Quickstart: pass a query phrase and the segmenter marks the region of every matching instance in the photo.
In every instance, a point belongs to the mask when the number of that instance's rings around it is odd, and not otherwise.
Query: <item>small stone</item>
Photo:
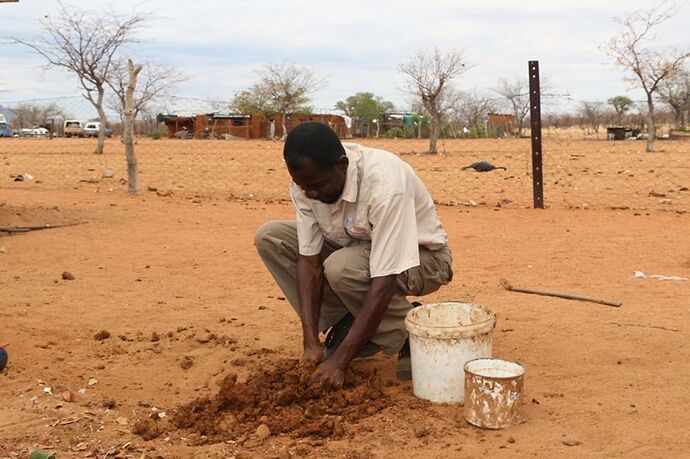
[[[75,278],[73,274],[67,271],[64,271],[61,276],[63,280],[75,280]]]
[[[510,436],[507,440],[508,443],[514,444],[516,442],[515,438],[511,437]]]
[[[105,178],[110,178],[114,177],[114,173],[112,170],[106,169],[102,171],[102,177]]]
[[[92,378],[88,381],[88,385],[91,386],[93,386],[97,384],[98,384],[98,380],[94,379],[96,378]]]
[[[101,341],[107,339],[111,336],[110,332],[106,330],[101,330],[94,335],[94,339],[98,341]]]
[[[263,441],[267,439],[271,436],[271,432],[269,428],[266,424],[262,424],[257,427],[255,434],[257,438]]]
[[[7,252],[8,254],[8,251],[4,246],[0,246],[0,253],[6,254]]]
[[[68,391],[64,391],[61,395],[62,399],[67,402],[73,402],[74,400],[74,395],[71,391],[67,390]]]
[[[151,342],[156,342],[160,341],[160,336],[156,331],[152,332],[150,339]]]
[[[154,186],[149,186],[151,185],[147,186],[147,191],[151,192],[155,192],[158,191],[158,188]]]
[[[210,335],[205,335],[207,336],[203,336],[196,339],[197,341],[198,342],[202,344],[208,343],[210,340]]]
[[[100,182],[101,181],[101,177],[97,176],[92,176],[86,181],[89,183],[95,184]]]

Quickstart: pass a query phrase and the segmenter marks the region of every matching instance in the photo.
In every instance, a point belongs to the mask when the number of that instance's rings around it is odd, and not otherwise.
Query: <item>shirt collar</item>
[[[341,200],[352,203],[356,202],[359,189],[359,177],[358,164],[361,158],[361,153],[355,144],[343,144],[349,162],[348,167],[346,172],[345,185],[341,196]]]

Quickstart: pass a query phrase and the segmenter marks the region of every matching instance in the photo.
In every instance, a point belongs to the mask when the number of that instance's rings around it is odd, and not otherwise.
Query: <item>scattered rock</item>
[[[152,192],[157,192],[158,190],[158,188],[154,186],[149,186],[151,185],[147,186],[147,191]]]
[[[87,179],[87,183],[96,184],[100,182],[101,181],[101,177],[99,176],[92,176]]]
[[[0,253],[6,254],[7,253],[8,253],[7,249],[3,246],[0,246]]]
[[[130,424],[129,423],[128,420],[124,417],[119,417],[116,419],[116,423],[122,426],[126,426]]]
[[[653,190],[648,193],[648,196],[653,197],[666,197],[666,194],[664,193],[657,192]]]
[[[62,399],[67,402],[73,402],[74,400],[74,395],[71,391],[67,390],[68,391],[64,391],[61,395]]]
[[[196,339],[197,341],[198,342],[202,344],[208,343],[211,339],[211,335],[206,335]]]
[[[148,418],[139,421],[135,424],[131,432],[140,436],[145,440],[151,440],[157,438],[162,433],[158,424],[155,420]]]
[[[87,384],[90,386],[94,386],[94,385],[98,384],[98,380],[94,379],[96,378],[91,378],[88,382]]]
[[[94,339],[98,341],[101,341],[107,339],[111,336],[110,332],[106,330],[101,330],[94,335]],[[63,277],[64,279],[64,274]]]
[[[515,438],[511,437],[510,436],[507,440],[508,443],[513,444],[516,442]]]
[[[498,202],[496,206],[497,207],[506,207],[510,205],[513,201],[509,199],[505,198],[501,198]]]
[[[180,367],[185,370],[186,370],[192,367],[193,365],[193,360],[191,357],[187,356],[185,356],[182,360],[180,364]]]
[[[562,441],[563,444],[570,447],[580,445],[581,443],[579,440],[575,439],[567,439]]]
[[[160,190],[158,191],[156,191],[156,195],[160,197],[169,197],[173,195],[173,191],[171,190],[164,191]]]
[[[75,280],[75,278],[73,274],[67,271],[64,271],[61,276],[63,280]]]
[[[150,339],[151,342],[156,342],[160,341],[160,336],[156,331],[152,332]]]
[[[418,438],[422,438],[430,434],[430,429],[425,425],[420,425],[422,426],[418,426],[415,430],[415,436]]]
[[[257,428],[255,432],[256,437],[260,440],[263,441],[267,439],[271,436],[271,432],[269,428],[266,424],[262,424],[257,427]]]
[[[110,178],[114,177],[114,173],[112,170],[106,169],[102,171],[102,177],[105,178]]]

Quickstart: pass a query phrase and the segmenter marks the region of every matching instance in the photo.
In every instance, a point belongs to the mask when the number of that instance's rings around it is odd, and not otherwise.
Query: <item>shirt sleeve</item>
[[[324,242],[324,238],[317,221],[310,206],[299,196],[300,191],[295,189],[295,185],[291,183],[290,191],[291,197],[296,210],[296,222],[299,251],[300,255],[309,256],[316,255],[320,253]]]
[[[397,193],[387,197],[373,205],[369,212],[369,217],[372,228],[371,238],[372,242],[370,261],[370,274],[371,278],[397,274],[420,264],[416,216],[413,198],[401,193]]]

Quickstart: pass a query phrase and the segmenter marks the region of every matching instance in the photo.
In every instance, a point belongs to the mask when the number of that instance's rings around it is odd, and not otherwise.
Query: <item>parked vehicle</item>
[[[24,137],[46,137],[50,134],[49,130],[43,127],[36,127],[32,128],[26,128],[22,129],[18,132],[19,136]]]
[[[14,132],[7,123],[0,123],[0,137],[10,137],[14,136]]]
[[[64,137],[81,137],[83,134],[83,130],[84,126],[82,122],[78,120],[64,120]]]
[[[99,134],[101,123],[99,122],[87,122],[82,131],[82,135],[85,137],[97,137]],[[105,131],[106,137],[112,137],[112,129],[106,126]]]

